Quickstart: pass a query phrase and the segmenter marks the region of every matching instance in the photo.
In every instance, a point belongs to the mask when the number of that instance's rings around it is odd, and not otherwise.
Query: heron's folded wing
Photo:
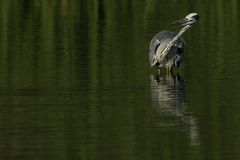
[[[167,61],[171,59],[175,56],[183,56],[181,55],[183,51],[183,43],[177,43],[179,44],[175,44],[170,47],[166,54],[165,54],[161,56],[161,60],[162,62]]]
[[[157,49],[160,44],[160,41],[158,39],[154,39],[150,42],[149,53],[149,59],[150,65],[154,60],[155,55],[154,57],[155,53],[156,54]]]

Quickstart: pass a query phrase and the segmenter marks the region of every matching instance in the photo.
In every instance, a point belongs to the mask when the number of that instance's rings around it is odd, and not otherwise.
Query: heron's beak
[[[189,24],[188,23],[190,20],[186,18],[184,18],[179,20],[178,20],[172,23],[172,25],[178,24],[183,25]]]

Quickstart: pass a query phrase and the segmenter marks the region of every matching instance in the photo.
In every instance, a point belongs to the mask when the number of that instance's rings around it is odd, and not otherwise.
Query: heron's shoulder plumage
[[[154,40],[154,38],[160,40],[161,41],[166,39],[170,39],[174,38],[177,34],[177,33],[166,30],[162,31],[156,34],[153,38]]]
[[[166,30],[164,31],[162,31],[156,34],[152,40],[156,39],[157,40],[161,42],[159,43],[163,42],[170,41],[177,35],[177,33]],[[184,42],[182,38],[179,38],[177,41],[177,43],[183,43]]]
[[[162,31],[156,34],[152,39],[150,43],[149,51],[151,52],[155,52],[157,47],[161,44],[164,44],[170,42],[177,34],[177,33],[165,30],[166,31]],[[181,38],[179,38],[176,43],[177,45],[181,43],[184,43],[184,40]]]

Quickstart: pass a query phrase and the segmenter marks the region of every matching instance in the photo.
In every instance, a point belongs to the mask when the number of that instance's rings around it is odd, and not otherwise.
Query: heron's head
[[[184,18],[176,21],[171,24],[181,24],[182,26],[191,25],[195,24],[199,19],[199,15],[196,13],[191,13],[189,14]]]

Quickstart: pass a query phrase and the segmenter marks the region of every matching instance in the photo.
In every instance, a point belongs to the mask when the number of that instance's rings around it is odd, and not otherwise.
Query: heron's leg
[[[167,69],[167,74],[168,76],[172,74],[172,66],[168,66]]]
[[[167,67],[167,75],[169,75],[170,71],[170,67],[168,65]]]
[[[160,68],[158,66],[157,70],[157,74],[160,75]]]
[[[170,66],[169,71],[170,74],[172,74],[172,66]]]

